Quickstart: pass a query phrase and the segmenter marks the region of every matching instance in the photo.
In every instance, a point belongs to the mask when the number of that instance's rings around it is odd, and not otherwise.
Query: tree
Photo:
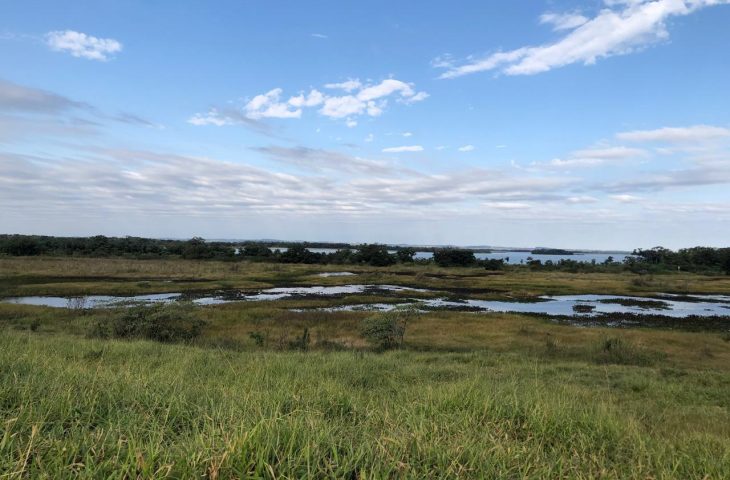
[[[318,263],[322,257],[322,255],[317,253],[312,252],[300,244],[296,244],[289,247],[286,251],[281,254],[281,261],[285,263],[304,263],[309,264]]]
[[[199,259],[210,258],[212,254],[208,246],[203,238],[199,237],[195,237],[190,240],[186,242],[186,244],[183,248],[182,254],[183,258],[188,259]]]
[[[242,256],[251,257],[267,258],[273,255],[270,249],[266,246],[262,244],[258,243],[246,243],[241,251]]]
[[[0,251],[9,255],[16,256],[28,256],[40,254],[40,249],[37,242],[33,238],[24,236],[14,235],[8,239]]]
[[[448,248],[444,248],[434,251],[433,257],[436,264],[442,267],[461,266],[467,266],[474,265],[477,261],[473,251],[469,250]]]
[[[357,262],[362,263],[366,263],[373,266],[387,266],[395,264],[396,262],[395,256],[389,254],[387,247],[385,245],[377,244],[364,244],[359,246],[355,257]]]
[[[414,261],[413,259],[416,253],[415,249],[409,247],[405,247],[397,250],[396,255],[399,261],[403,263],[411,263]]]

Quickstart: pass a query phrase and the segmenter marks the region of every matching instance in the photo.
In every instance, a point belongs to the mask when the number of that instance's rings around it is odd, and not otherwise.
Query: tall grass
[[[4,329],[0,336],[0,478],[196,478],[389,478],[730,478],[730,379],[726,373],[686,370],[676,373],[635,366],[600,365],[556,359],[537,362],[527,356],[482,352],[441,354],[398,351],[378,355],[358,352],[311,353],[235,352],[140,341],[105,341]]]

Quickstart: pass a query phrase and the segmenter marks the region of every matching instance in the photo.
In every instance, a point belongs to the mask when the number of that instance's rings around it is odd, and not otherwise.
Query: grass
[[[31,295],[137,294],[234,288],[249,289],[297,285],[333,285],[355,283],[395,284],[450,291],[475,298],[521,298],[539,295],[577,294],[586,293],[647,296],[656,292],[675,293],[730,293],[730,276],[710,276],[679,272],[656,275],[640,275],[629,273],[597,273],[535,272],[517,266],[498,274],[478,268],[441,268],[434,265],[395,266],[379,268],[351,265],[307,265],[177,260],[149,260],[35,257],[0,257],[0,296]],[[318,272],[349,270],[358,275],[349,277],[317,277]]]
[[[730,338],[727,333],[648,329],[577,328],[526,315],[434,311],[409,321],[403,349],[375,355],[361,336],[361,322],[372,312],[293,312],[289,309],[390,300],[376,294],[335,298],[305,298],[266,302],[241,302],[198,308],[194,313],[206,322],[201,335],[187,345],[88,338],[95,325],[114,322],[121,313],[113,310],[71,310],[0,303],[0,478],[730,478]],[[23,294],[137,293],[340,283],[387,283],[438,288],[477,297],[499,296],[520,297],[549,293],[583,293],[648,294],[655,291],[728,293],[730,279],[683,274],[658,275],[537,273],[515,269],[496,276],[478,269],[334,267],[213,262],[27,258],[0,260],[0,295]],[[312,341],[308,353],[292,351],[291,343],[306,330]],[[351,270],[357,277],[316,277],[317,272]]]
[[[359,352],[313,353],[233,352],[145,342],[96,341],[61,335],[5,331],[0,338],[0,415],[0,472],[7,477],[99,478],[104,477],[183,478],[312,478],[450,478],[727,478],[730,474],[730,423],[727,372],[630,366],[485,351],[464,353],[392,352],[379,355]]]

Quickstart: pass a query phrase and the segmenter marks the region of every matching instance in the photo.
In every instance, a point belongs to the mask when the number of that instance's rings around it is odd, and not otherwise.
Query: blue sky
[[[164,237],[253,238],[473,245],[551,246],[571,248],[627,248],[656,246],[726,245],[730,234],[730,28],[730,2],[723,0],[597,0],[593,1],[449,2],[294,2],[0,1],[0,220],[6,233],[138,235]]]

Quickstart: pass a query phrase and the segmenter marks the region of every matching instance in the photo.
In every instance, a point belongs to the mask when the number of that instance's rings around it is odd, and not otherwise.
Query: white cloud
[[[374,136],[371,132],[364,140],[364,141],[369,143],[370,142],[374,141]]]
[[[197,113],[188,119],[187,122],[192,125],[201,126],[210,125],[219,126],[230,125],[235,123],[232,119],[221,115],[214,107],[206,114]]]
[[[667,142],[671,143],[694,142],[721,138],[730,137],[730,128],[721,127],[706,125],[697,125],[686,127],[667,127],[651,130],[637,130],[619,133],[615,136],[620,140],[640,142]]]
[[[295,97],[291,97],[288,101],[289,105],[299,108],[302,107],[312,107],[317,106],[323,103],[324,99],[324,95],[320,92],[313,88],[306,97],[303,93]]]
[[[546,163],[542,162],[536,162],[531,165],[538,167],[563,168],[586,167],[594,167],[603,165],[609,163],[616,163],[636,158],[645,158],[649,153],[642,149],[625,147],[626,146],[611,146],[609,147],[597,147],[578,150],[573,152],[566,158],[556,158]]]
[[[327,35],[319,33],[312,33],[311,36],[317,38],[323,39],[327,39],[329,38]]]
[[[425,92],[415,92],[410,84],[394,79],[386,79],[379,83],[365,86],[358,81],[349,81],[342,84],[329,84],[325,87],[356,90],[360,90],[351,95],[327,97],[319,113],[325,116],[333,118],[341,118],[350,116],[366,114],[373,117],[381,115],[387,106],[387,97],[394,96],[403,103],[413,103],[424,100],[429,95]]]
[[[410,137],[414,134],[411,132],[403,132],[401,135],[404,137]]]
[[[586,23],[589,19],[581,14],[575,13],[546,13],[540,16],[540,24],[548,24],[553,26],[553,30],[557,31],[574,29]]]
[[[607,8],[601,9],[597,15],[576,27],[571,27],[563,37],[552,43],[523,47],[503,52],[498,52],[479,59],[471,58],[457,66],[450,57],[442,57],[431,63],[438,68],[447,68],[440,78],[453,78],[477,72],[495,70],[508,75],[532,75],[575,63],[594,64],[598,59],[630,53],[656,42],[666,40],[669,36],[666,26],[667,19],[690,14],[699,9],[710,6],[730,3],[730,0],[630,0],[607,2]],[[541,18],[552,24],[570,17],[549,16],[554,14]],[[577,18],[572,21],[573,26],[578,22]]]
[[[409,104],[416,103],[424,100],[430,96],[427,92],[421,91],[411,96],[402,97],[398,101],[402,103]]]
[[[399,93],[403,96],[408,97],[415,95],[415,93],[410,85],[404,82],[394,79],[387,79],[378,84],[371,85],[361,89],[357,94],[357,98],[362,101],[368,101],[377,99],[388,96],[394,93]]]
[[[382,152],[387,153],[415,152],[420,152],[425,149],[420,145],[412,145],[410,146],[406,146],[390,147],[382,149]]]
[[[347,119],[346,124],[347,127],[349,128],[353,128],[357,126],[358,124],[359,123],[355,120],[351,119]]]
[[[640,197],[628,194],[618,194],[616,195],[610,195],[610,199],[611,198],[616,201],[623,203],[633,203],[642,200],[642,198]]]
[[[339,89],[348,92],[359,89],[363,86],[359,79],[347,79],[349,80],[339,83],[331,83],[325,84],[325,88],[332,89]]]
[[[469,144],[470,145],[465,145],[458,148],[458,151],[463,152],[470,152],[475,150],[475,148],[474,146]]]
[[[329,118],[346,119],[347,125],[351,127],[357,125],[355,117],[362,115],[376,117],[383,114],[388,105],[389,97],[395,97],[398,102],[409,104],[424,100],[429,95],[425,92],[415,92],[412,85],[395,79],[386,79],[379,83],[363,85],[359,80],[350,80],[341,83],[326,84],[325,88],[343,90],[350,93],[346,95],[328,95],[312,88],[308,94],[301,93],[284,101],[282,97],[283,92],[282,88],[275,88],[265,93],[256,96],[244,105],[242,114],[249,119],[256,120],[267,118],[301,118],[304,108],[322,107],[317,112]],[[227,122],[222,120],[217,112],[213,111],[206,114],[195,114],[188,122],[197,125],[225,125],[238,122]]]
[[[574,204],[588,204],[597,203],[598,199],[592,196],[582,195],[577,196],[571,196],[566,199],[569,203]]]
[[[301,118],[302,110],[289,102],[285,103],[279,101],[282,93],[282,88],[275,88],[264,94],[257,95],[245,105],[244,109],[247,117],[251,119],[272,118]],[[291,109],[292,105],[296,107]]]
[[[46,43],[52,50],[70,53],[73,57],[80,57],[93,60],[105,61],[109,59],[109,56],[122,51],[123,46],[119,41],[108,38],[107,39],[94,37],[83,33],[70,30],[63,31],[54,31],[47,33],[45,37]]]

